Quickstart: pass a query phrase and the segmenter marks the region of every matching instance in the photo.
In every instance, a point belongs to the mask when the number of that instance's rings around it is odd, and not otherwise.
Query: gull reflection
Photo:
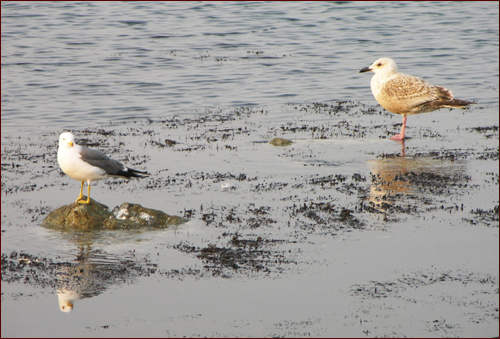
[[[70,262],[59,263],[57,271],[55,275],[57,280],[56,284],[59,308],[61,312],[69,313],[74,309],[76,301],[81,299],[95,297],[102,293],[110,286],[127,282],[132,282],[136,277],[148,274],[156,270],[156,265],[151,263],[146,263],[140,264],[133,253],[129,256],[125,257],[121,256],[117,257],[101,251],[92,249],[90,245],[85,246],[80,246],[75,260]]]
[[[59,305],[60,311],[65,312],[67,313],[72,311],[74,306],[74,301],[79,299],[82,297],[81,296],[77,291],[73,291],[64,289],[59,289],[57,292],[59,303]]]
[[[447,158],[439,157],[439,152],[430,152],[427,154],[410,157],[405,155],[405,145],[404,140],[399,142],[402,144],[401,155],[392,155],[379,159],[369,160],[369,164],[371,172],[371,182],[369,195],[367,199],[371,204],[371,206],[380,212],[386,212],[390,209],[396,207],[407,212],[417,208],[418,203],[428,203],[429,199],[433,199],[432,195],[443,194],[443,188],[447,184],[443,181],[451,177],[454,180],[465,180],[467,176],[461,175],[457,178],[456,174],[464,171],[464,166]]]
[[[79,253],[74,263],[66,263],[60,266],[60,270],[57,274],[58,284],[57,292],[60,311],[65,312],[71,312],[74,307],[74,301],[84,298],[95,296],[101,293],[104,288],[95,283],[95,276],[98,272],[96,265],[91,262],[91,251],[90,246],[81,246],[79,249]]]
[[[100,282],[101,269],[98,264],[94,261],[97,252],[91,250],[91,246],[80,246],[75,262],[67,263],[62,264],[59,271],[56,276],[58,281],[57,288],[57,297],[59,301],[59,310],[63,312],[70,312],[73,310],[75,301],[83,298],[89,298],[101,294],[106,289],[106,285]]]

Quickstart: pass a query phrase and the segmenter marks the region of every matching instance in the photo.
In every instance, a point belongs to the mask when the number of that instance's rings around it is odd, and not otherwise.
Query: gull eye
[[[378,63],[377,65],[378,67],[382,66],[382,63]]]

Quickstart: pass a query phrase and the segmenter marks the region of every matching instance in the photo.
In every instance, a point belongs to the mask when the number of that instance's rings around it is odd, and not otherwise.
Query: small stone
[[[292,141],[287,139],[276,137],[278,138],[273,138],[273,139],[269,141],[269,145],[270,144],[274,146],[287,146],[292,144],[294,142]]]

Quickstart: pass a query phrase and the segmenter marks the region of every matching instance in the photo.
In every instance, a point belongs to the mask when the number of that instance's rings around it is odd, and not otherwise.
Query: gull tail
[[[454,99],[450,100],[437,100],[430,103],[429,104],[430,107],[434,107],[445,108],[445,107],[452,108],[464,108],[470,105],[470,104],[474,104],[474,102],[463,100],[457,99]]]
[[[473,103],[465,100],[455,99],[452,91],[444,87],[440,86],[434,86],[437,90],[438,100],[433,101],[427,104],[429,107],[444,108],[444,107],[455,108],[464,108]]]

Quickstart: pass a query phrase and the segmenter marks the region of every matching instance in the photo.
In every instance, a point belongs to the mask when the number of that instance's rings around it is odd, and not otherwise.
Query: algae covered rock
[[[169,215],[161,211],[143,207],[138,204],[124,203],[119,207],[115,207],[112,213],[108,207],[91,199],[90,204],[83,204],[75,203],[61,207],[51,212],[43,222],[42,226],[53,229],[86,231],[108,229],[134,229],[151,227],[154,228],[165,228],[169,226],[181,224],[189,220],[181,217]]]
[[[67,230],[71,229],[85,231],[103,228],[102,227],[104,221],[110,218],[114,218],[113,214],[108,209],[108,207],[95,201],[92,198],[89,204],[83,204],[75,203],[63,206],[49,213],[45,220],[43,221],[42,226],[54,229]]]
[[[294,142],[292,141],[287,139],[276,137],[278,138],[273,138],[273,139],[269,141],[269,145],[270,144],[274,146],[287,146],[292,144]]]
[[[143,207],[139,204],[123,203],[120,207],[116,206],[113,210],[115,221],[119,226],[118,228],[135,228],[146,227],[161,228],[173,225],[178,225],[187,221],[188,219],[176,216],[169,215],[159,210],[151,209]]]

